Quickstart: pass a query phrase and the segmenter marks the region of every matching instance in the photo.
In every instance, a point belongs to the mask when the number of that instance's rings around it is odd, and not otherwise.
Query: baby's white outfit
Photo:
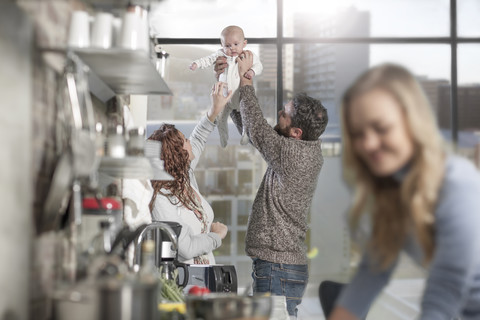
[[[240,77],[236,60],[237,57],[228,56],[224,53],[223,49],[219,49],[214,53],[210,55],[194,61],[199,68],[203,69],[215,64],[217,57],[222,56],[226,57],[228,66],[225,70],[219,77],[219,81],[227,83],[227,88],[225,88],[224,94],[226,97],[229,90],[233,90],[233,95],[230,102],[226,106],[222,113],[219,116],[217,120],[217,128],[219,132],[221,146],[225,148],[228,140],[228,117],[232,110],[239,108],[239,95],[238,90],[240,83]],[[258,56],[252,52],[253,58],[253,64],[251,68],[254,72],[256,76],[260,75],[263,70],[263,66]],[[248,136],[244,130],[242,134],[241,144],[248,144]]]

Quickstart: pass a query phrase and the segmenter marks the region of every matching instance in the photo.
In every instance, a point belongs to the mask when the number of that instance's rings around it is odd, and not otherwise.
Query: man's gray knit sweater
[[[262,155],[268,166],[255,198],[249,219],[246,237],[246,252],[249,256],[276,263],[295,264],[307,264],[305,240],[308,227],[307,217],[317,183],[318,176],[323,164],[323,159],[320,140],[312,141],[298,140],[281,136],[267,123],[263,116],[253,86],[242,86],[240,90],[240,113],[234,110],[231,115],[234,122],[238,128],[242,129],[242,120],[252,144]]]

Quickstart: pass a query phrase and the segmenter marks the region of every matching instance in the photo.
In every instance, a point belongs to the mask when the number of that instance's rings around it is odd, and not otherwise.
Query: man
[[[277,124],[273,129],[264,118],[257,100],[251,80],[241,76],[240,89],[240,112],[233,110],[231,116],[238,128],[244,127],[252,144],[262,155],[268,166],[254,201],[248,223],[246,238],[246,252],[253,260],[253,292],[270,292],[275,295],[286,296],[288,314],[296,319],[298,303],[300,305],[308,280],[308,271],[305,240],[308,227],[307,216],[316,186],[319,173],[323,164],[320,136],[324,131],[328,122],[327,111],[320,101],[300,93],[279,112]],[[251,52],[246,51],[237,58],[240,75],[244,74],[251,66],[253,61]],[[222,70],[223,60],[218,58],[215,69],[219,74]]]

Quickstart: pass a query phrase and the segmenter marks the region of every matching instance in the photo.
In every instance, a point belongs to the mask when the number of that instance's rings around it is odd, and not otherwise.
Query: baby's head
[[[236,26],[228,26],[222,30],[221,35],[221,43],[224,51],[226,55],[233,57],[238,56],[243,50],[247,44],[247,40],[245,40],[243,31],[240,27]]]

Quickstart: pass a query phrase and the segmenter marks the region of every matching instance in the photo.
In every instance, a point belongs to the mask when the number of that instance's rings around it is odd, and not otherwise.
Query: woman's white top
[[[206,254],[209,260],[209,264],[215,264],[215,259],[212,251],[220,246],[222,241],[218,234],[209,231],[214,218],[214,213],[210,205],[204,197],[200,194],[194,173],[194,170],[203,151],[208,137],[215,127],[215,124],[210,121],[206,116],[203,116],[189,137],[192,147],[194,158],[191,163],[189,173],[191,185],[200,197],[202,206],[207,219],[208,233],[201,233],[202,224],[193,211],[189,210],[181,204],[172,204],[167,197],[157,193],[157,195],[152,212],[152,216],[153,220],[164,221],[172,221],[180,223],[182,227],[178,242],[178,260],[184,263],[193,264],[193,258],[202,255]],[[161,191],[167,193],[167,190],[163,189]]]

